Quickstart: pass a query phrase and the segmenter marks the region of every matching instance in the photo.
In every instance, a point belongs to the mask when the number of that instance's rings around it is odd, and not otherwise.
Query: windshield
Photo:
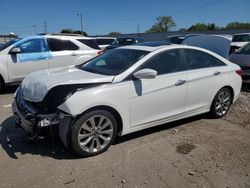
[[[129,49],[115,49],[113,50],[105,53],[91,60],[86,64],[84,64],[77,67],[80,68],[80,69],[86,71],[99,74],[108,75],[117,75],[123,72],[147,54],[149,53],[148,51]]]
[[[246,42],[250,41],[250,34],[243,34],[241,35],[234,35],[232,39],[232,42]]]
[[[236,53],[239,54],[250,54],[250,43],[249,43],[245,45],[239,49],[238,49]]]
[[[17,39],[14,39],[5,43],[4,44],[0,46],[0,51],[1,51],[7,48],[16,42],[20,40],[20,38],[15,38]]]

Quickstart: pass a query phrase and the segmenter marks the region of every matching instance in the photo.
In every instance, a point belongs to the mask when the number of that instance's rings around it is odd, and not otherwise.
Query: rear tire
[[[233,96],[231,91],[227,88],[222,88],[222,89],[218,91],[212,103],[210,110],[210,114],[211,114],[213,118],[221,118],[225,115],[226,115],[231,105],[233,100],[232,97]]]
[[[116,138],[117,130],[117,122],[113,114],[105,110],[95,110],[85,114],[73,124],[71,131],[71,137],[70,135],[71,140],[72,150],[79,155],[83,157],[88,157],[97,155],[106,151],[110,146]]]

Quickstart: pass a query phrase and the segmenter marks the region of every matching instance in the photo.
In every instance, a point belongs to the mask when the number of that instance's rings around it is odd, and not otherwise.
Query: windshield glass
[[[148,51],[129,49],[114,49],[99,56],[91,60],[86,64],[84,64],[77,67],[81,69],[83,69],[82,70],[94,73],[106,75],[117,75],[123,72],[147,54],[149,53]]]
[[[239,54],[250,54],[250,43],[249,43],[245,45],[239,49],[238,49],[236,53]]]
[[[250,34],[244,34],[240,35],[237,35],[233,36],[232,41],[233,42],[246,42],[250,41]]]
[[[5,43],[4,44],[0,46],[0,51],[1,51],[7,48],[16,42],[20,40],[20,38],[15,38],[17,39],[14,39]]]

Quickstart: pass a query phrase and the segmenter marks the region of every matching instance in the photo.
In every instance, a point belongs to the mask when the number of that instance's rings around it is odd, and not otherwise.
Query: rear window
[[[95,41],[96,40],[90,39],[77,39],[78,41],[82,43],[91,48],[95,49],[100,50],[99,46],[98,45]]]
[[[211,55],[201,51],[190,49],[185,49],[184,52],[185,52],[186,64],[186,68],[189,70],[191,70],[205,68],[221,66],[225,66],[226,64],[215,57]]]
[[[100,45],[108,45],[112,43],[115,39],[96,39],[97,44]]]
[[[67,50],[71,51],[78,50],[79,48],[78,46],[69,40],[65,40],[55,39],[49,38],[47,39],[48,45],[51,51],[62,51]]]
[[[232,39],[232,42],[246,42],[250,41],[250,34],[243,34],[241,35],[234,35]]]

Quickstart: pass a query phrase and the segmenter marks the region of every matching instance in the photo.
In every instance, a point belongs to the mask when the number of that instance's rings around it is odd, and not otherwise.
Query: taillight
[[[99,55],[103,54],[103,51],[98,51],[97,54]]]
[[[240,76],[242,76],[243,72],[240,68],[239,70],[234,71]]]

